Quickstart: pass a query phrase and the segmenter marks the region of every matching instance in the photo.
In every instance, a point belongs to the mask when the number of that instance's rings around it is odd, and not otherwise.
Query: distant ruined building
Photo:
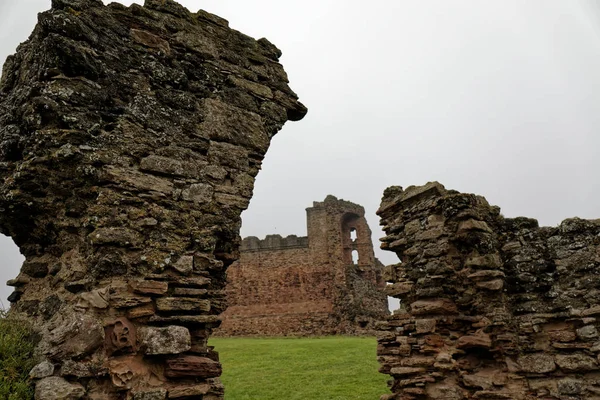
[[[307,237],[269,235],[263,240],[253,237],[246,237],[242,242],[240,259],[227,270],[227,289],[228,309],[222,314],[223,322],[216,334],[223,335],[312,335],[349,334],[366,332],[374,328],[374,322],[388,314],[387,296],[383,293],[384,282],[382,278],[383,265],[375,258],[371,238],[371,231],[364,216],[364,207],[328,195],[324,202],[314,202],[313,207],[307,208]]]

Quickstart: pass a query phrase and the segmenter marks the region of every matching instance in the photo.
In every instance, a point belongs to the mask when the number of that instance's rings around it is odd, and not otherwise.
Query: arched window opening
[[[352,241],[356,241],[357,237],[357,232],[355,228],[352,228],[350,232],[350,236]]]
[[[359,255],[357,250],[353,250],[352,253],[352,260],[353,264],[357,265],[359,260]]]

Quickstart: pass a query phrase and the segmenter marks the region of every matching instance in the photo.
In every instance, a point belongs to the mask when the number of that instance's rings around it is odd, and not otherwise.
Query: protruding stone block
[[[190,349],[191,345],[191,337],[188,329],[181,326],[170,326],[166,327],[145,327],[139,330],[139,340],[140,344],[144,350],[145,354],[151,355],[168,354],[177,354],[182,353]]]
[[[182,297],[167,297],[163,298],[157,299],[156,304],[158,310],[166,312],[172,311],[173,312],[182,312],[182,311],[194,313],[204,313],[210,311],[210,301],[196,298]]]
[[[209,358],[189,355],[183,355],[174,358],[168,359],[165,374],[167,377],[174,378],[195,377],[202,378],[210,378],[219,376],[221,373],[221,364]]]
[[[35,366],[29,373],[30,378],[35,379],[39,379],[54,375],[54,364],[47,361],[43,361]]]

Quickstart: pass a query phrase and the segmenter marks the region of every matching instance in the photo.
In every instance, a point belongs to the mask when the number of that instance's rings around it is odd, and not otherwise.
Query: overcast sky
[[[259,175],[250,208],[243,215],[242,235],[264,236],[271,233],[306,235],[305,208],[329,194],[365,205],[376,248],[381,234],[375,213],[385,187],[392,185],[408,186],[438,180],[448,188],[484,195],[491,203],[501,206],[505,217],[524,215],[537,218],[544,225],[556,225],[566,217],[600,218],[600,134],[600,6],[597,0],[376,0],[372,1],[340,0],[184,0],[180,2],[195,12],[199,7],[228,19],[231,27],[257,38],[266,37],[283,50],[282,62],[290,78],[291,86],[310,111],[303,121],[289,124],[275,137]],[[49,8],[50,0],[0,0],[0,63],[29,35],[36,21],[36,13]],[[1,282],[16,276],[21,263],[17,248],[8,238],[0,241],[2,259]],[[384,263],[398,262],[394,255],[375,250]],[[0,284],[0,298],[5,299],[10,292]]]

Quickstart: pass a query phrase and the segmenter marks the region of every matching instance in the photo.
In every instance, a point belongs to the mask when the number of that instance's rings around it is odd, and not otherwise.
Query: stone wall
[[[255,237],[245,238],[242,243],[240,260],[232,265],[227,272],[227,295],[229,307],[223,314],[223,323],[217,334],[229,336],[268,335],[272,336],[348,334],[365,333],[373,329],[373,323],[388,314],[387,299],[383,292],[382,265],[374,256],[370,230],[364,216],[364,207],[328,195],[324,202],[316,202],[307,211],[308,237],[270,235],[262,240]],[[358,260],[352,260],[352,251],[357,251]],[[356,232],[356,239],[351,238],[351,231]]]
[[[483,197],[449,190],[436,182],[420,187],[386,189],[379,212],[386,236],[381,247],[396,252],[403,262],[386,268],[385,278],[390,284],[387,293],[400,299],[403,307],[386,320],[379,323],[378,352],[382,372],[392,376],[392,395],[384,395],[382,399],[408,400],[415,399],[559,399],[563,400],[600,399],[600,338],[598,334],[600,307],[600,220],[567,219],[556,227],[539,227],[536,220],[527,218],[503,218],[498,207],[490,206]]]
[[[31,37],[6,62],[0,84],[0,231],[12,237],[26,258],[18,277],[8,283],[16,288],[10,297],[12,314],[29,319],[40,332],[41,340],[36,353],[41,362],[33,371],[37,399],[120,399],[151,400],[186,398],[219,399],[223,397],[218,356],[207,344],[208,335],[220,324],[219,314],[225,309],[225,269],[238,258],[240,214],[249,204],[254,182],[271,139],[287,120],[300,120],[307,111],[288,86],[286,74],[278,62],[281,52],[265,38],[257,41],[229,28],[227,21],[203,11],[192,13],[171,0],[147,0],[144,6],[103,5],[99,0],[52,0],[52,9],[39,15],[39,21]]]

